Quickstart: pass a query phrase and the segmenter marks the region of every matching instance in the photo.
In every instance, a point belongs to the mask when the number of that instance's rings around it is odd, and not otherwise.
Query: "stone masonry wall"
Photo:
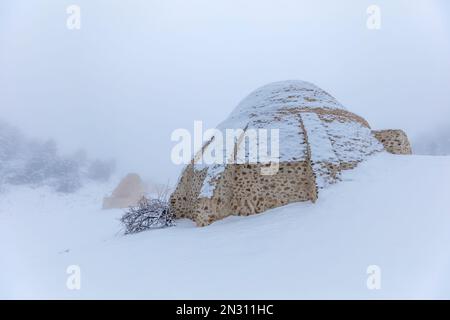
[[[401,130],[377,130],[372,132],[377,139],[381,142],[386,150],[387,151],[393,154],[399,154],[403,155],[408,154],[412,154],[411,146],[407,136],[405,132]]]
[[[236,164],[228,166],[217,185],[212,198],[197,198],[200,187],[200,182],[204,173],[200,171],[195,171],[189,165],[171,198],[171,204],[177,218],[188,218],[194,220],[198,226],[204,226],[230,215],[249,215],[262,212],[272,208],[294,202],[310,200],[314,202],[317,198],[317,193],[314,176],[309,162],[292,162],[280,163],[278,172],[273,175],[261,175],[261,164]],[[193,188],[198,192],[192,192]]]

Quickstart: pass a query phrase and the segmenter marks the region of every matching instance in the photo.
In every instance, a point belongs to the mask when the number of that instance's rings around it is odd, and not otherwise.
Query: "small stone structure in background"
[[[146,187],[139,175],[134,173],[130,173],[122,179],[118,186],[115,188],[110,197],[105,197],[103,200],[103,209],[126,208],[132,206],[136,206],[141,198],[146,194]]]

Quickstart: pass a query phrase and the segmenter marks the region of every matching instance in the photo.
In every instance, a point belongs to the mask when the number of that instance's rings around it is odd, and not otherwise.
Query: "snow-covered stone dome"
[[[313,84],[302,81],[283,81],[269,84],[257,89],[244,99],[218,127],[217,134],[208,141],[183,172],[176,189],[171,198],[172,207],[178,217],[186,217],[194,220],[201,226],[230,215],[247,215],[261,212],[271,208],[298,201],[316,201],[320,189],[339,180],[340,171],[353,168],[367,157],[384,149],[383,145],[372,132],[368,123],[361,117],[348,111],[332,96]],[[260,135],[250,134],[264,130],[272,132],[275,128],[278,133],[278,144],[274,148],[273,141],[264,144],[269,153],[277,148],[276,170],[268,174],[263,170],[275,164],[272,157],[270,162],[263,161],[261,156],[252,157],[250,143],[254,140],[258,150],[262,148],[264,140],[269,134],[271,139],[274,133],[266,134],[262,139]],[[218,144],[232,128],[236,134],[235,139],[222,144],[224,150],[219,150],[223,157],[214,163],[206,164],[201,160],[205,154],[217,153]]]
[[[243,100],[239,104],[230,115],[219,127],[231,125],[240,125],[244,122],[255,117],[260,119],[266,116],[270,118],[273,113],[281,109],[292,108],[313,108],[339,109],[346,110],[336,99],[320,88],[308,82],[297,80],[289,80],[271,83],[257,89],[251,93]]]

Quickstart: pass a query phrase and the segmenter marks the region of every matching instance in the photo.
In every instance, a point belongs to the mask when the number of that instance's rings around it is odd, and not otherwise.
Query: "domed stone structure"
[[[373,132],[365,119],[347,110],[329,94],[311,83],[300,81],[284,81],[266,85],[253,92],[241,102],[226,120],[219,125],[217,133],[208,141],[184,170],[176,188],[170,199],[173,211],[178,218],[186,217],[193,220],[201,227],[230,215],[249,215],[262,212],[271,208],[299,201],[316,201],[321,188],[338,181],[342,170],[351,169],[370,155],[384,150],[385,145],[390,152],[406,154],[410,149],[406,135],[402,136],[400,131],[381,131]],[[253,144],[257,149],[277,153],[276,161],[272,158],[262,157],[259,151],[256,156],[250,152]],[[219,157],[221,161],[205,164],[204,157],[222,151],[220,145],[226,146]],[[233,139],[219,145],[230,129],[234,130]],[[269,147],[264,140],[270,135],[280,139],[272,139]],[[271,143],[279,140],[278,145]]]
[[[146,187],[144,183],[141,179],[139,175],[135,173],[129,173],[123,178],[115,189],[110,197],[105,197],[103,200],[103,209],[126,208],[130,206],[136,206],[138,202],[145,194]]]

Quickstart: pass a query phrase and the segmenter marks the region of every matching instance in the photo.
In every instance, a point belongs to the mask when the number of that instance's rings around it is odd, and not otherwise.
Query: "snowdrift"
[[[71,195],[54,194],[48,189],[36,189],[14,188],[0,196],[0,298],[171,298],[196,299],[231,298],[236,299],[293,298],[450,298],[450,213],[448,199],[450,192],[450,157],[398,156],[383,153],[370,158],[355,169],[343,173],[342,182],[324,190],[315,205],[306,202],[293,204],[248,217],[229,217],[204,228],[196,228],[190,220],[180,220],[176,227],[127,236],[118,233],[121,210],[101,211],[100,204],[105,191],[93,185]],[[69,275],[65,272],[70,265],[80,266],[81,274],[81,290],[69,290],[66,285]],[[369,290],[367,286],[367,268],[374,265],[381,269],[381,289]]]

